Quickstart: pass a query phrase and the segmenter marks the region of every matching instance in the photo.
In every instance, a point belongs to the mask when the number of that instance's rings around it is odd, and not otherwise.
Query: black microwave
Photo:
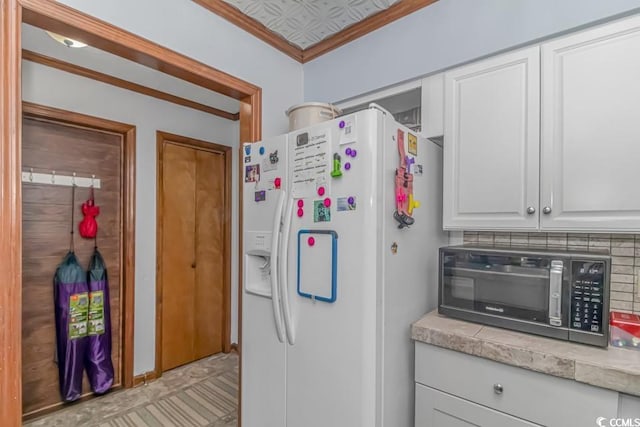
[[[439,257],[439,313],[456,318],[564,340],[604,347],[608,345],[610,256],[604,253],[563,251],[559,249],[504,248],[471,246],[452,246],[440,248]]]

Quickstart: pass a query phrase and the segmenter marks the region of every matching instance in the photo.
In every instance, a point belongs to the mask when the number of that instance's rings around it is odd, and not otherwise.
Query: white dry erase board
[[[330,230],[299,230],[298,235],[298,257],[297,280],[297,291],[300,296],[314,300],[330,303],[336,302],[337,296],[337,232]]]

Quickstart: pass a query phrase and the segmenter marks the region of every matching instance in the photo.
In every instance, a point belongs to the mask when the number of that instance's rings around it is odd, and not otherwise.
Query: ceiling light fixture
[[[58,42],[70,48],[82,48],[87,46],[87,44],[77,41],[61,35],[48,31],[46,31],[49,36]]]

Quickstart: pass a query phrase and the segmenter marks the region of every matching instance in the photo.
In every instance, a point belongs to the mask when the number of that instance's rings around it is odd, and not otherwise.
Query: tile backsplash
[[[592,248],[605,249],[609,250],[612,258],[612,265],[610,295],[610,310],[640,314],[640,235],[630,234],[592,234],[570,233],[524,233],[492,232],[473,232],[465,231],[463,237],[464,243],[476,243],[484,245],[547,247],[555,247],[578,251]]]

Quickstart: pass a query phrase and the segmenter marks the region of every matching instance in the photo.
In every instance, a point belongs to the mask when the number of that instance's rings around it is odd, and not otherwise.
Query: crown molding
[[[410,14],[418,10],[434,3],[439,0],[401,0],[388,8],[369,16],[363,20],[352,25],[313,45],[302,51],[302,63],[306,63],[361,37]]]
[[[222,0],[192,0],[197,4],[216,14],[260,39],[266,43],[286,54],[297,61],[302,62],[303,53],[302,49],[289,42],[283,37],[268,29],[265,25],[254,19],[244,14],[238,9]]]
[[[363,20],[350,26],[307,48],[303,49],[289,42],[283,37],[272,31],[255,19],[244,14],[238,9],[222,0],[192,0],[196,3],[241,28],[301,63],[306,63],[341,46],[346,44],[433,3],[439,0],[401,0],[384,10],[369,16]]]

